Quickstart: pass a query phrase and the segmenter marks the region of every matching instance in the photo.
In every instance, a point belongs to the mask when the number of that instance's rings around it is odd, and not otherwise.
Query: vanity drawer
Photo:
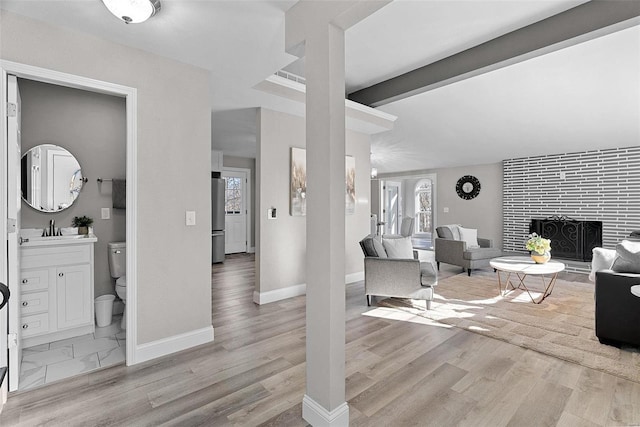
[[[47,312],[49,307],[49,291],[43,291],[26,294],[21,295],[21,312],[20,310],[22,316],[34,313],[43,312]]]
[[[21,319],[21,325],[22,337],[25,338],[31,336],[37,335],[48,332],[49,328],[49,313],[36,314],[38,315],[23,316]]]
[[[30,292],[40,290],[48,289],[49,269],[45,269],[41,270],[21,270],[21,292]]]
[[[26,269],[35,269],[44,267],[90,263],[92,258],[92,254],[93,246],[88,244],[71,244],[67,245],[60,245],[48,247],[39,246],[35,247],[24,247],[21,251],[21,268]]]

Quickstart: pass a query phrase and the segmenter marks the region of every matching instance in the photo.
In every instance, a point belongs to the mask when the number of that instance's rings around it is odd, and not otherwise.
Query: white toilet
[[[121,328],[126,330],[126,242],[112,242],[108,243],[108,257],[110,273],[113,278],[116,279],[115,289],[118,296],[123,302],[125,306],[121,323]]]

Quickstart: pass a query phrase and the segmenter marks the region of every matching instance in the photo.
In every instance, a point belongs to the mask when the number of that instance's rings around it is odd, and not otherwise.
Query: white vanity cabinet
[[[94,332],[94,243],[98,240],[93,236],[78,238],[74,236],[67,239],[59,238],[44,239],[23,243],[21,247],[21,319],[22,347],[28,347]]]

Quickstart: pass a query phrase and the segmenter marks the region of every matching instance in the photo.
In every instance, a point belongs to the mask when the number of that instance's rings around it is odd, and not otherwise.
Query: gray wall
[[[633,230],[640,230],[640,146],[626,148],[597,150],[574,153],[529,157],[504,161],[504,217],[505,249],[521,252],[529,229],[529,223],[532,218],[544,218],[555,215],[564,215],[579,220],[603,221],[603,247],[612,248]],[[564,179],[559,175],[565,173]]]
[[[475,165],[462,167],[435,169],[415,171],[399,174],[386,174],[380,178],[391,179],[390,177],[402,178],[403,176],[412,177],[420,175],[436,174],[436,202],[435,226],[447,224],[462,224],[465,228],[477,228],[479,237],[492,239],[495,247],[501,247],[503,238],[502,223],[503,223],[502,198],[503,187],[502,182],[502,163]],[[457,180],[465,175],[471,175],[477,177],[481,184],[481,192],[475,199],[465,200],[459,197],[455,190]],[[448,208],[450,212],[444,212],[444,208]]]
[[[248,219],[250,223],[250,233],[248,237],[248,245],[250,250],[255,250],[255,240],[256,196],[256,159],[252,158],[229,156],[223,155],[223,167],[229,167],[250,169],[251,173],[250,187],[251,195],[251,213]]]
[[[73,154],[81,165],[84,176],[88,178],[78,198],[70,208],[55,214],[38,212],[23,201],[21,219],[23,228],[41,228],[47,225],[50,219],[54,219],[58,227],[69,227],[73,217],[86,215],[94,219],[94,233],[98,238],[95,248],[95,297],[114,292],[114,285],[108,267],[107,243],[113,241],[124,241],[126,236],[125,210],[112,209],[111,194],[111,183],[98,184],[96,177],[111,178],[124,178],[126,174],[126,110],[124,98],[100,94],[28,80],[20,79],[19,84],[22,101],[22,153],[37,145],[53,144],[63,147]],[[111,208],[111,220],[101,220],[101,207]]]
[[[263,292],[294,286],[306,283],[306,216],[290,216],[289,211],[290,165],[290,147],[305,148],[305,119],[303,118],[261,108],[258,115],[259,125],[257,172],[257,183],[258,189],[256,217],[257,234],[256,255],[256,291]],[[346,154],[354,156],[356,163],[356,203],[355,214],[345,216],[345,275],[363,272],[363,256],[358,242],[370,232],[370,213],[369,201],[370,187],[370,136],[347,130],[346,137]],[[272,207],[277,209],[277,219],[273,220],[267,219],[267,210]]]
[[[138,251],[136,255],[138,269],[137,294],[138,344],[147,343],[211,327],[210,266],[211,249],[210,232],[210,165],[211,133],[209,73],[202,69],[108,41],[88,34],[54,26],[0,10],[0,51],[3,59],[137,88],[137,159],[136,172],[138,190],[136,206],[127,207],[138,211],[137,237]],[[185,210],[197,211],[197,226],[185,227]]]

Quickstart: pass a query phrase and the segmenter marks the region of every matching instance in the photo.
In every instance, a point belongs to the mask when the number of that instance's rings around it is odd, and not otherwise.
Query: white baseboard
[[[300,284],[284,288],[263,292],[254,291],[253,297],[254,303],[261,305],[273,302],[306,294],[306,284]]]
[[[353,274],[347,274],[345,277],[345,284],[348,284],[364,280],[364,271],[360,271],[362,272],[351,273]]]
[[[254,291],[253,298],[254,303],[261,305],[306,294],[306,284],[300,284],[284,288],[263,292]],[[352,283],[364,280],[364,271],[345,275],[345,284]]]
[[[135,347],[135,362],[136,364],[190,348],[213,341],[214,339],[214,330],[212,325],[204,328],[177,335],[148,343],[142,344]]]
[[[249,249],[248,247],[247,253],[255,253],[255,247],[250,247]]]
[[[333,427],[348,427],[349,423],[349,408],[346,402],[331,411],[328,411],[307,395],[304,395],[302,405],[303,419],[313,426],[316,427],[322,426]]]

